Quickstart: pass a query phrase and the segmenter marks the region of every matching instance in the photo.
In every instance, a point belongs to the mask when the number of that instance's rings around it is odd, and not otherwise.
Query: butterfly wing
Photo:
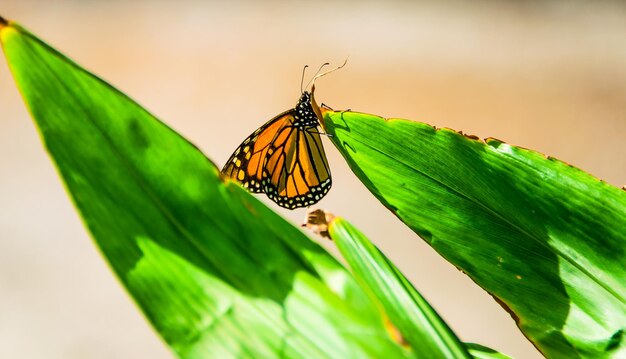
[[[243,141],[237,148],[226,163],[222,171],[223,174],[238,181],[245,187],[252,192],[257,193],[264,192],[262,187],[263,173],[263,168],[266,162],[270,145],[280,131],[291,124],[294,109],[278,115],[260,127]]]
[[[329,166],[324,151],[319,133],[316,127],[310,127],[302,129],[289,125],[281,129],[268,149],[264,175],[262,181],[263,191],[274,201],[281,206],[291,209],[315,204],[326,194],[332,185]]]
[[[325,154],[319,132],[316,127],[299,128],[293,125],[295,121],[295,108],[281,114],[269,121],[244,140],[231,156],[222,170],[223,174],[238,181],[250,191],[256,193],[265,192],[274,202],[283,207],[292,209],[312,205],[316,203],[327,193],[331,186],[330,170]]]
[[[239,181],[253,193],[263,192],[280,206],[291,209],[313,205],[323,198],[332,185],[330,171],[317,127],[323,125],[323,117],[321,111],[314,98],[315,87],[314,82],[318,78],[343,67],[345,63],[337,68],[320,74],[319,71],[313,78],[310,92],[303,90],[295,107],[277,116],[259,128],[240,145],[231,156],[222,170],[223,174]]]

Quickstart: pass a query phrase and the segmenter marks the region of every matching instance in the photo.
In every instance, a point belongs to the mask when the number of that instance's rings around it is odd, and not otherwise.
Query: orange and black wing
[[[262,187],[263,171],[270,145],[280,131],[291,124],[293,117],[293,109],[278,115],[260,127],[240,144],[229,159],[222,170],[223,174],[238,181],[245,187],[252,192],[257,193],[264,192]]]
[[[316,203],[327,193],[331,186],[331,180],[329,167],[322,145],[320,135],[314,127],[302,129],[293,126],[295,110],[290,110],[276,117],[268,122],[243,141],[227,162],[222,171],[225,175],[238,181],[253,193],[265,192],[269,198],[281,206],[292,209],[312,205]]]
[[[301,129],[291,126],[285,126],[271,143],[267,153],[267,159],[262,184],[262,188],[269,198],[281,206],[291,209],[315,204],[326,194],[332,185],[330,171],[319,133],[315,127]]]

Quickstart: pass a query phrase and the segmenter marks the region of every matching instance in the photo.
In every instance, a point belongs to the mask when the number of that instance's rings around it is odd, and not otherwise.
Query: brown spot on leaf
[[[331,213],[321,209],[308,209],[305,219],[305,223],[301,226],[307,228],[316,234],[328,239],[332,240],[330,236],[328,231],[328,227],[329,223],[333,220],[335,216]]]

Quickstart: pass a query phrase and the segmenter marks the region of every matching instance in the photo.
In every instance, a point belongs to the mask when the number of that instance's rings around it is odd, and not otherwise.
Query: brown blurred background
[[[302,65],[339,64],[349,55],[347,67],[317,82],[317,99],[337,109],[350,109],[391,117],[409,118],[483,137],[489,136],[555,156],[618,186],[626,184],[626,8],[618,2],[528,1],[510,3],[497,1],[393,2],[252,2],[158,1],[130,2],[2,0],[0,14],[23,25],[90,70],[114,84],[195,143],[220,167],[239,143],[259,125],[297,102]],[[171,356],[113,276],[84,229],[45,151],[11,78],[4,60],[0,64],[0,358],[167,358]],[[326,149],[333,172],[334,187],[319,205],[354,222],[399,266],[464,341],[481,343],[521,359],[541,357],[519,332],[511,318],[488,295],[441,258],[377,202],[358,181],[328,140]],[[305,210],[280,211],[295,223],[301,223]]]

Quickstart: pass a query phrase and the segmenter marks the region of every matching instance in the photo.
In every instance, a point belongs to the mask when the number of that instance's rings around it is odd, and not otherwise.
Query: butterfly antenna
[[[320,66],[320,67],[317,71],[313,78],[309,81],[305,87],[306,88],[308,88],[311,83],[313,82],[320,72],[324,66],[330,65],[328,64],[330,63],[325,63]]]
[[[303,83],[306,70],[308,67],[308,65],[305,65],[303,68],[302,72],[301,83],[301,93],[305,92],[304,91],[303,88]]]
[[[331,73],[342,68],[347,64],[348,58],[346,58],[343,64],[335,68],[329,70],[320,74],[318,70],[318,72],[313,78],[310,82],[310,83],[314,84],[315,80],[326,75]]]

